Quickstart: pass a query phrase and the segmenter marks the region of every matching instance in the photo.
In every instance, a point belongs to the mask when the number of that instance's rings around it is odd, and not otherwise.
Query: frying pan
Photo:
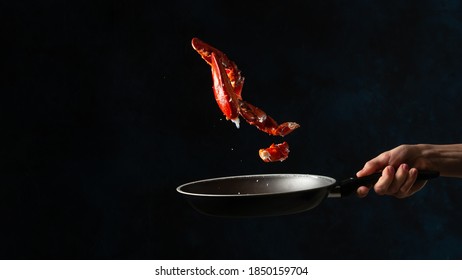
[[[376,173],[365,177],[353,177],[340,181],[327,176],[304,174],[278,174],[246,175],[208,179],[187,183],[178,187],[177,191],[187,199],[191,206],[201,213],[214,216],[233,217],[256,217],[285,215],[303,212],[318,206],[326,197],[344,197],[356,192],[358,187],[374,184],[380,177],[382,173]],[[421,171],[418,174],[417,180],[426,180],[438,177],[440,173],[433,171]]]

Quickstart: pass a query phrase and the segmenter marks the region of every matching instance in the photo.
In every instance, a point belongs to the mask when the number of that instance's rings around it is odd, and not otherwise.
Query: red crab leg
[[[259,129],[271,135],[280,136],[284,136],[290,133],[294,130],[301,126],[294,122],[286,122],[279,125],[274,119],[267,115],[264,111],[253,105],[243,100],[239,100],[239,105],[240,109],[239,112],[242,117],[250,124],[255,126]]]
[[[239,129],[239,108],[238,99],[235,94],[229,79],[225,74],[224,67],[221,62],[222,59],[219,57],[217,58],[216,54],[212,52],[211,57],[211,65],[213,81],[213,89],[216,101],[219,107],[222,111],[228,120],[233,121]]]
[[[243,100],[241,94],[244,78],[234,62],[230,60],[224,53],[217,49],[196,38],[192,38],[192,46],[212,68],[213,86],[214,95],[219,107],[222,111],[228,120],[232,120],[239,128],[239,120],[238,115],[240,115],[250,124],[271,135],[280,136],[285,136],[300,126],[294,122],[287,122],[279,124],[262,110],[251,104]],[[282,161],[288,157],[289,149],[288,143],[284,142],[280,144],[273,144],[268,148],[259,150],[259,155],[265,162]]]
[[[244,77],[242,76],[240,71],[235,63],[229,59],[224,53],[197,38],[193,38],[191,43],[193,47],[210,66],[212,66],[212,53],[214,53],[220,60],[224,68],[234,90],[235,95],[241,100],[241,93],[244,81]]]
[[[261,159],[265,162],[268,162],[283,161],[288,158],[289,150],[289,145],[286,143],[288,142],[284,142],[280,144],[271,144],[271,146],[265,149],[260,149],[259,151],[259,155]]]
[[[249,124],[256,126],[259,129],[271,135],[280,136],[285,136],[300,126],[294,122],[287,122],[280,125],[269,116],[262,110],[251,104],[242,100],[241,92],[244,80],[236,64],[232,61],[222,52],[197,38],[192,38],[192,46],[212,68],[212,72],[214,83],[214,89],[215,97],[220,108],[227,118],[233,121],[238,127],[238,119],[235,115],[236,110]],[[239,104],[235,105],[237,99],[239,100]]]

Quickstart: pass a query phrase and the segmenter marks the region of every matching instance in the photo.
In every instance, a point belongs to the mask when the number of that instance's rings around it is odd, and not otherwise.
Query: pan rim
[[[245,197],[266,196],[292,194],[320,189],[324,188],[328,188],[336,184],[337,184],[337,180],[331,177],[323,175],[313,174],[289,173],[269,173],[265,174],[252,174],[246,175],[226,176],[213,178],[203,179],[186,183],[179,186],[176,189],[178,193],[188,196],[197,197],[213,197],[217,198],[236,197]],[[267,178],[269,177],[307,177],[326,180],[331,183],[323,186],[307,189],[288,191],[275,192],[247,194],[218,194],[196,193],[184,191],[183,188],[191,185],[216,181],[235,179],[258,178]]]

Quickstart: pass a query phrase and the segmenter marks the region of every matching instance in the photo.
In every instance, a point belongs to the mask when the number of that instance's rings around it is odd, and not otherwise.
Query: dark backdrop
[[[310,212],[290,216],[254,219],[223,219],[199,215],[176,193],[175,188],[185,182],[211,177],[259,173],[315,173],[342,179],[353,175],[371,157],[402,143],[461,143],[462,73],[462,2],[449,0],[403,1],[186,1],[165,1],[5,1],[0,5],[3,53],[1,82],[0,215],[0,257],[12,259],[318,259],[460,259],[462,243],[462,180],[439,178],[413,197],[403,200],[372,194],[366,198],[329,199]],[[197,36],[226,52],[239,66],[245,75],[244,98],[264,109],[278,121],[297,121],[302,127],[285,139],[291,144],[291,156],[284,163],[264,164],[257,156],[258,149],[280,139],[264,135],[244,122],[238,131],[232,123],[225,121],[213,98],[209,68],[190,45],[191,38]]]

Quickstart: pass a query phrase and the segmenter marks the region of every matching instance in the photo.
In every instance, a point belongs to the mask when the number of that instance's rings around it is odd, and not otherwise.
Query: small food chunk
[[[287,142],[282,142],[284,143],[276,144],[271,144],[271,146],[265,149],[260,149],[259,151],[259,155],[261,159],[265,162],[268,162],[283,161],[287,158],[290,151],[289,146]]]

